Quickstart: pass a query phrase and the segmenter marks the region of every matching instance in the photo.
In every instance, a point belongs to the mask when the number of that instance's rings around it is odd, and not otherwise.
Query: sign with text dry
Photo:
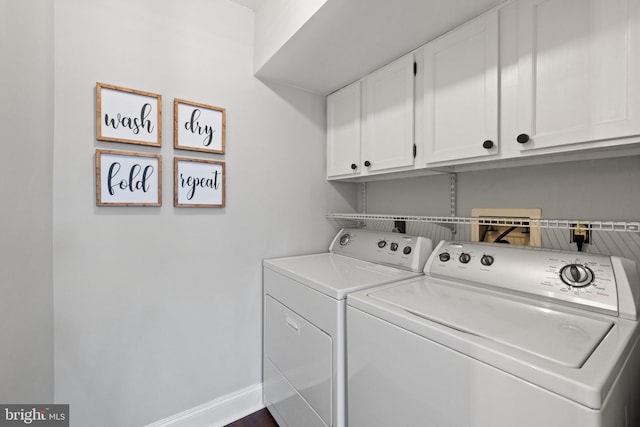
[[[108,150],[96,150],[96,205],[101,206],[161,206],[161,174],[162,162],[161,155],[125,152]]]
[[[98,140],[116,142],[156,146],[161,146],[161,95],[100,83],[96,83],[96,134]]]
[[[225,207],[225,163],[220,161],[183,158],[176,157],[174,160],[174,206],[193,207]]]
[[[174,99],[174,148],[219,154],[224,154],[225,149],[226,110],[223,108],[191,102],[179,99]]]

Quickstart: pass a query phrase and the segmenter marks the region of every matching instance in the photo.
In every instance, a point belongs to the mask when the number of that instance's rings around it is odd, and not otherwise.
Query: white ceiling
[[[256,11],[263,2],[265,0],[230,0],[232,1],[239,4],[249,8],[255,11]]]
[[[505,0],[328,0],[308,22],[275,54],[255,73],[262,79],[275,81],[324,95],[332,92],[360,78],[493,7]],[[232,0],[255,10],[266,0]]]

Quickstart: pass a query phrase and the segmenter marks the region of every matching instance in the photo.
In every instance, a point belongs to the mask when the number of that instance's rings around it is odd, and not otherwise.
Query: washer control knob
[[[589,268],[583,265],[579,264],[568,264],[563,267],[560,271],[560,277],[563,282],[568,285],[574,287],[585,287],[589,285],[593,282],[594,276],[593,271]]]
[[[398,247],[398,244],[394,242],[392,243],[391,243],[390,247],[391,251],[397,251]]]
[[[405,255],[409,255],[412,251],[412,247],[410,246],[406,246],[403,248],[403,252]]]
[[[346,233],[342,235],[339,240],[339,244],[342,246],[344,246],[349,243],[351,237],[349,233]]]
[[[464,264],[470,263],[471,257],[468,253],[463,253],[465,252],[461,253],[459,257],[459,261]]]
[[[382,249],[383,248],[387,245],[387,241],[383,240],[380,240],[378,243],[378,247]]]
[[[443,262],[448,262],[451,258],[450,254],[447,252],[443,252],[438,255],[440,261]]]
[[[491,266],[494,262],[494,257],[490,255],[486,255],[486,254],[481,257],[481,264],[485,266]]]

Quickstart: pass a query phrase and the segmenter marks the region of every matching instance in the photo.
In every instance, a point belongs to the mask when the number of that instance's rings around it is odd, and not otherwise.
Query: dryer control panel
[[[534,295],[541,298],[628,318],[636,319],[640,292],[640,280],[637,263],[623,258],[588,253],[517,247],[501,244],[443,241],[435,249],[425,268],[425,274],[513,292]]]
[[[340,230],[329,247],[329,251],[335,253],[363,260],[401,268],[417,272],[422,272],[426,261],[434,248],[431,239],[420,236],[413,236],[400,233],[372,232],[359,229],[345,228]]]

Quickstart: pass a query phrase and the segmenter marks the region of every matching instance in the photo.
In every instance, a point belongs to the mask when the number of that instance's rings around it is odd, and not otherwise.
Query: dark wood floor
[[[249,415],[224,427],[278,427],[278,425],[266,408]]]

